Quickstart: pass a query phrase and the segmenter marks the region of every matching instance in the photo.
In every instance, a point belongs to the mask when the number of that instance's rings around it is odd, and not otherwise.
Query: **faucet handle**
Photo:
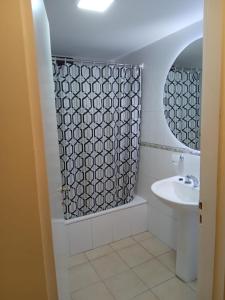
[[[185,183],[188,184],[193,183],[193,186],[194,188],[199,187],[199,180],[196,176],[190,175],[186,175],[185,178]]]
[[[192,177],[191,175],[186,175],[185,178],[185,184],[189,184],[192,183],[192,179],[191,181]]]

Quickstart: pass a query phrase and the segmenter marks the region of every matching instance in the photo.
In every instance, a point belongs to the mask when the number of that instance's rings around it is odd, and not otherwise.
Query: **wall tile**
[[[93,247],[95,248],[105,244],[110,243],[113,241],[113,215],[108,214],[106,215],[97,217],[97,218],[92,219],[92,225],[93,243]]]
[[[114,213],[113,218],[113,241],[116,241],[122,239],[131,235],[130,209],[123,209],[125,210],[121,210]]]
[[[165,136],[164,126],[163,121],[163,117],[165,116],[161,116],[160,111],[153,110],[151,111],[143,111],[142,116],[141,136],[141,141],[154,143],[159,144],[164,144]]]
[[[147,214],[148,206],[146,203],[145,205],[137,206],[133,208],[132,208],[130,216],[131,228],[131,234],[134,235],[138,233],[146,231],[148,226],[147,225]]]
[[[86,221],[76,222],[78,223],[73,223],[67,226],[69,239],[70,249],[70,255],[74,255],[81,252],[89,250],[93,248],[92,239],[92,225],[90,220],[84,220]]]

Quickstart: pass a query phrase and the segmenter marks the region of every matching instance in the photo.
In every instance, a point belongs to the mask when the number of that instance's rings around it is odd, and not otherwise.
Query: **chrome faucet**
[[[196,177],[192,175],[186,175],[185,178],[185,183],[187,184],[191,184],[193,181],[193,187],[195,188],[199,187],[199,179]]]

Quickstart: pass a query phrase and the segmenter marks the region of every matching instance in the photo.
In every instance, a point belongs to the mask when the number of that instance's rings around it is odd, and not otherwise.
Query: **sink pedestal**
[[[198,214],[197,210],[184,210],[180,209],[178,213],[178,229],[177,242],[176,265],[176,275],[184,281],[187,282],[195,280],[197,277],[197,268],[198,238]]]
[[[195,280],[197,276],[198,234],[198,215],[199,193],[199,187],[194,186],[194,181],[186,183],[185,177],[175,176],[169,178],[157,181],[151,187],[153,193],[162,201],[167,205],[175,209],[177,213],[178,220],[177,235],[177,244],[176,267],[176,275],[184,281],[187,282]]]

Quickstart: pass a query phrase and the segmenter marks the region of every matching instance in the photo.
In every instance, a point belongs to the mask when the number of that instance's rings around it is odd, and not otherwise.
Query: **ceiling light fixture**
[[[77,6],[82,9],[90,10],[98,12],[103,12],[111,5],[114,0],[80,0]]]

